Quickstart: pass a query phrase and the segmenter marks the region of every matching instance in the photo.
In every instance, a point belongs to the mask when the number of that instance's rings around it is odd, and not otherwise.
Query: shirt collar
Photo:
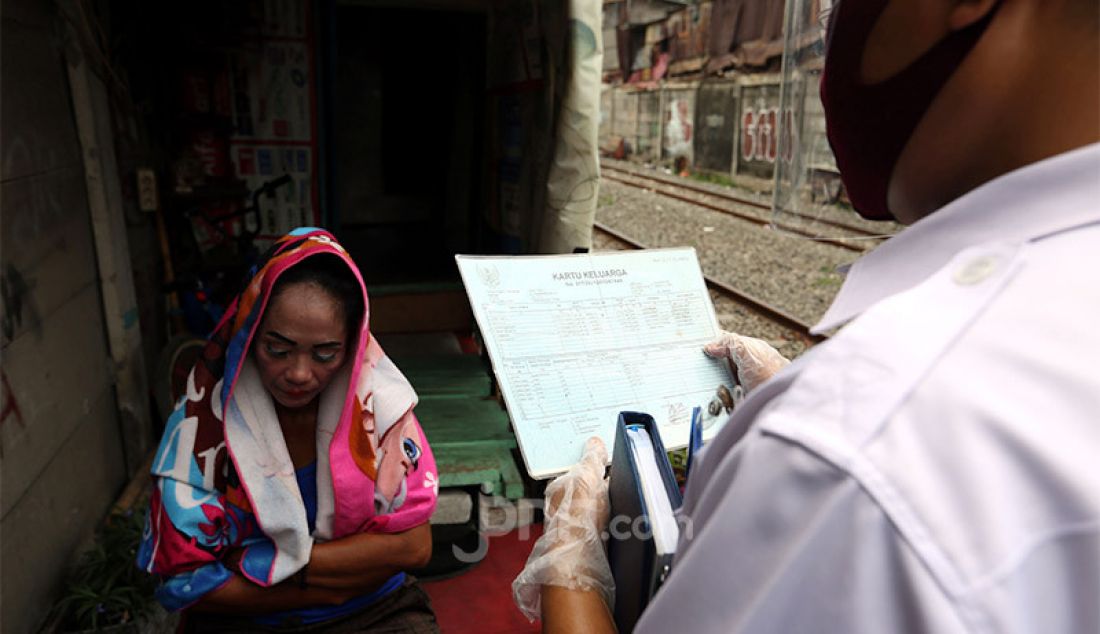
[[[967,247],[990,242],[1021,243],[1079,225],[1100,221],[1100,143],[1095,143],[1015,170],[982,185],[915,223],[855,262],[852,266],[838,295],[812,332],[821,333],[846,323],[880,300],[916,285],[944,266],[956,254]]]

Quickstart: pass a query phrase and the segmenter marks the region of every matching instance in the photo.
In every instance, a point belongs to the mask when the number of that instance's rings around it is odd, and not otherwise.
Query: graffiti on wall
[[[5,344],[13,340],[18,330],[26,325],[37,337],[41,337],[41,320],[32,293],[34,282],[28,282],[11,262],[8,262],[3,273],[0,277],[0,296],[3,302],[2,329],[3,340]]]
[[[16,130],[5,139],[3,150],[3,172],[9,180],[5,182],[5,231],[20,238],[4,245],[10,249],[5,255],[5,260],[18,259],[25,251],[33,251],[38,240],[55,234],[65,220],[66,213],[70,210],[63,197],[69,190],[65,187],[59,186],[59,182],[69,182],[76,168],[71,167],[73,156],[58,147],[57,139],[32,131]]]
[[[695,167],[716,172],[734,172],[760,178],[772,178],[777,162],[793,163],[800,139],[794,109],[779,109],[779,83],[756,83],[741,85],[734,82],[703,83],[697,89],[668,88],[638,92],[617,88],[610,89],[611,95],[602,101],[606,139],[603,144],[607,151],[621,157],[632,154],[638,159],[652,160],[657,154],[654,141],[661,140],[660,158],[676,160],[682,158]],[[827,143],[821,156],[829,156]],[[654,116],[659,111],[663,120]]]
[[[791,123],[794,119],[791,109],[784,110],[779,107],[779,83],[761,83],[741,86],[740,110],[737,116],[737,127],[736,138],[737,150],[735,154],[736,172],[762,178],[772,178],[778,158],[788,163],[793,159],[794,133]]]
[[[664,155],[673,158],[683,157],[691,161],[693,153],[694,125],[694,100],[683,97],[670,98],[666,104],[664,134]]]
[[[781,121],[776,107],[755,110],[747,109],[742,113],[740,135],[741,159],[745,161],[758,161],[774,163],[778,156],[780,147],[784,148],[783,153],[783,160],[790,163],[793,153],[793,115],[790,109],[784,110]]]
[[[25,427],[24,418],[19,404],[10,385],[7,374],[0,370],[0,384],[2,384],[2,393],[0,393],[0,428],[3,428],[9,419],[14,420],[19,427]],[[3,458],[3,448],[2,439],[0,439],[0,458]]]

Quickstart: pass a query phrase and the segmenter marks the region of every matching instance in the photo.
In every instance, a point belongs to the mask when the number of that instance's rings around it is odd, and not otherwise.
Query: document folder
[[[643,609],[669,574],[679,535],[675,514],[681,503],[681,497],[656,423],[652,417],[644,413],[622,412],[618,418],[609,484],[610,514],[608,549],[609,562],[616,586],[614,616],[619,632],[632,631]]]

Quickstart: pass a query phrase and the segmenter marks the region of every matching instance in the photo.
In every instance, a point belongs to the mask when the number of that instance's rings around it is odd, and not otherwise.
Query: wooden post
[[[634,100],[634,134],[635,138],[634,151],[635,155],[640,155],[642,135],[645,133],[641,125],[641,110],[640,103],[641,101],[640,92],[633,92]]]
[[[151,443],[152,432],[146,375],[143,360],[139,317],[121,199],[121,192],[114,149],[109,100],[104,84],[91,70],[81,48],[74,46],[67,49],[66,56],[73,109],[82,152],[88,202],[92,223],[104,317],[107,330],[120,421],[120,430],[127,473],[133,475],[140,466]]]
[[[741,142],[742,108],[744,103],[743,94],[743,86],[739,77],[733,92],[735,93],[733,111],[735,117],[733,129],[732,156],[730,174],[731,179],[736,179],[740,162]]]

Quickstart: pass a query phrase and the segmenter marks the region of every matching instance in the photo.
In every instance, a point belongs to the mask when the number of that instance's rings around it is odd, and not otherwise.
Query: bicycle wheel
[[[158,355],[157,371],[154,377],[154,396],[162,425],[166,422],[176,405],[186,392],[187,382],[191,369],[199,359],[207,341],[190,333],[172,336]]]

